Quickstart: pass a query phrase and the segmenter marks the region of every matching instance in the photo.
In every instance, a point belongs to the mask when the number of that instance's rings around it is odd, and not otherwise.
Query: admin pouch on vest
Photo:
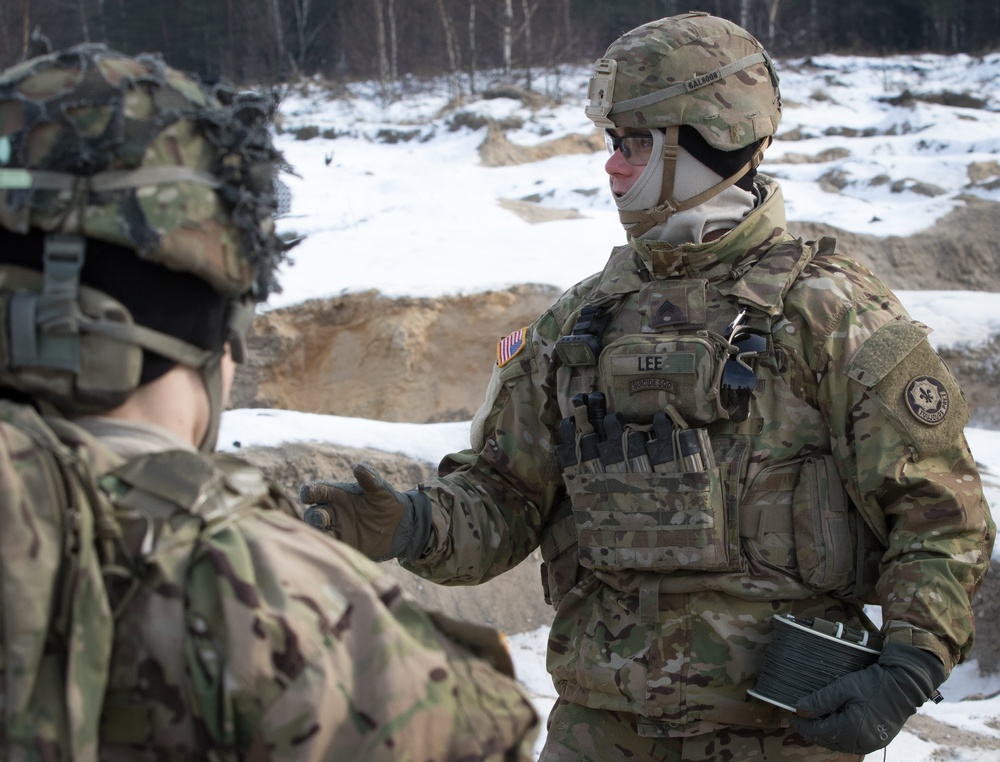
[[[671,475],[645,474],[597,474],[566,475],[566,481],[575,509],[581,564],[590,568],[609,571],[626,570],[668,572],[677,570],[726,571],[739,569],[738,538],[731,529],[736,523],[726,519],[718,468],[706,472]],[[642,510],[628,509],[635,501],[643,502]]]
[[[600,376],[610,384],[608,392],[617,402],[616,409],[629,421],[651,421],[654,414],[672,406],[688,425],[705,425],[727,415],[719,403],[720,380],[727,355],[728,343],[724,337],[709,331],[699,331],[693,335],[667,336],[652,334],[627,335],[608,344],[600,355],[599,368]]]
[[[123,462],[82,430],[59,418],[39,416],[33,408],[0,399],[0,511],[3,515],[3,585],[0,589],[3,636],[0,653],[4,685],[0,698],[4,703],[1,756],[7,758],[97,760],[98,743],[116,745],[142,744],[150,735],[154,709],[139,701],[138,607],[129,607],[139,587],[153,579],[165,584],[184,580],[189,561],[198,552],[228,552],[224,545],[216,546],[215,531],[253,508],[276,508],[294,515],[294,508],[249,465],[223,453],[210,456],[184,451],[167,451]],[[205,748],[256,748],[236,738],[222,698],[222,679],[213,682],[204,662],[217,662],[216,654],[206,654],[185,622],[185,596],[176,596],[176,616],[167,625],[184,629],[183,654],[191,684],[185,697],[177,697],[197,720]]]

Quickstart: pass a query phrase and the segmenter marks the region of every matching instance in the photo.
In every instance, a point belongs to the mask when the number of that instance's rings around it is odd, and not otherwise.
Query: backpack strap
[[[95,498],[93,461],[86,449],[68,446],[32,407],[0,400],[0,521],[5,530],[0,534],[0,550],[3,560],[2,604],[5,717],[3,756],[35,756],[40,745],[49,746],[64,760],[97,760],[101,701],[107,681],[113,632],[113,622],[103,577],[105,560],[97,542],[110,515],[108,501]]]

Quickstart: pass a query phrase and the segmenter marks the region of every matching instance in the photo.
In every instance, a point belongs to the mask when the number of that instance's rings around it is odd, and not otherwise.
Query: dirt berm
[[[497,339],[530,322],[559,295],[550,287],[527,284],[509,290],[455,297],[388,299],[374,292],[346,295],[263,313],[257,317],[251,336],[249,361],[238,372],[232,407],[266,407],[401,422],[468,421],[480,403],[494,360]],[[912,238],[877,239],[810,224],[792,225],[794,233],[809,239],[834,233],[840,241],[840,248],[868,265],[895,289],[962,289],[1000,292],[1000,261],[995,250],[1000,237],[1000,211],[995,204],[973,199],[929,231]],[[537,554],[510,573],[476,588],[447,588],[427,583],[395,567],[402,584],[421,602],[445,612],[493,625],[511,633],[534,629],[550,621],[550,612],[542,600]],[[435,466],[387,453],[309,444],[270,449],[243,448],[242,455],[265,470],[295,495],[300,482],[312,479],[348,480],[352,463],[369,460],[395,485],[404,489],[430,476]],[[995,361],[1000,341],[995,336],[990,346],[943,352],[970,400],[977,426],[1000,427],[1000,365]],[[990,575],[976,604],[983,622],[1000,622],[999,575]],[[981,627],[976,652],[983,667],[996,670],[999,634],[994,626]]]

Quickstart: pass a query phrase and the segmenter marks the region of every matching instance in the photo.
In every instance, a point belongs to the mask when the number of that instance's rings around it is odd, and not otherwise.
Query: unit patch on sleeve
[[[906,388],[905,399],[909,411],[919,420],[924,423],[932,426],[940,424],[947,415],[950,403],[949,393],[942,382],[932,376],[919,376],[912,379]]]
[[[498,367],[502,367],[515,357],[525,347],[525,338],[527,327],[524,327],[512,333],[500,341],[497,346],[497,361]]]

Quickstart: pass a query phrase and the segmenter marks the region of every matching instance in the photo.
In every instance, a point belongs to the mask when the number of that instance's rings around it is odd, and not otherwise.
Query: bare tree
[[[22,51],[26,51],[28,48],[30,37],[31,25],[31,21],[29,0],[22,0]]]
[[[297,49],[295,59],[298,71],[302,71],[306,69],[308,53],[318,35],[323,29],[330,17],[329,8],[326,15],[317,20],[314,13],[314,0],[290,0],[295,20],[296,44]],[[233,0],[226,0],[231,4]]]
[[[460,96],[461,90],[460,73],[462,65],[461,49],[452,19],[445,6],[445,0],[436,0],[445,35],[445,45],[449,63],[449,83],[452,99]]]
[[[531,58],[532,52],[531,18],[534,9],[529,9],[529,0],[522,0],[522,6],[524,17],[525,55],[525,60],[524,64],[526,72],[526,87],[530,90],[532,86]]]
[[[396,19],[395,4],[395,0],[388,0],[387,12],[388,16],[390,36],[390,76],[393,83],[399,81],[398,54],[398,43]]]
[[[77,0],[78,11],[80,19],[83,41],[88,43],[91,41],[86,4],[86,0]]]
[[[564,47],[566,51],[570,51],[574,41],[573,41],[571,21],[571,0],[563,0],[562,9],[563,7],[563,24],[565,39]]]
[[[284,37],[282,15],[279,0],[269,0],[268,4],[273,27],[277,61],[277,71],[274,73],[280,76],[289,60],[287,54]]]
[[[456,73],[461,67],[461,54],[454,26],[445,6],[444,0],[437,0],[437,4],[443,27],[445,36],[445,45],[449,63],[449,67],[452,74]]]
[[[532,5],[529,4],[529,0],[522,0],[522,8],[524,19],[522,30],[525,40],[525,57],[524,64],[526,72],[526,87],[530,90],[532,87],[532,19],[539,6],[540,0],[538,0]]]
[[[778,10],[780,0],[768,0],[768,40],[767,47],[769,50],[774,48],[774,44],[776,21]]]
[[[469,40],[469,79],[470,93],[476,93],[475,75],[477,66],[477,57],[478,49],[476,43],[476,10],[477,4],[476,0],[469,0],[469,20],[468,24]]]
[[[509,80],[512,72],[513,23],[513,4],[512,0],[503,0],[503,11],[501,24],[502,36],[502,55],[503,67],[505,78]]]
[[[385,20],[382,3],[382,0],[373,0],[375,11],[376,35],[376,48],[379,66],[379,80],[384,89],[390,81],[390,69],[387,46]]]

